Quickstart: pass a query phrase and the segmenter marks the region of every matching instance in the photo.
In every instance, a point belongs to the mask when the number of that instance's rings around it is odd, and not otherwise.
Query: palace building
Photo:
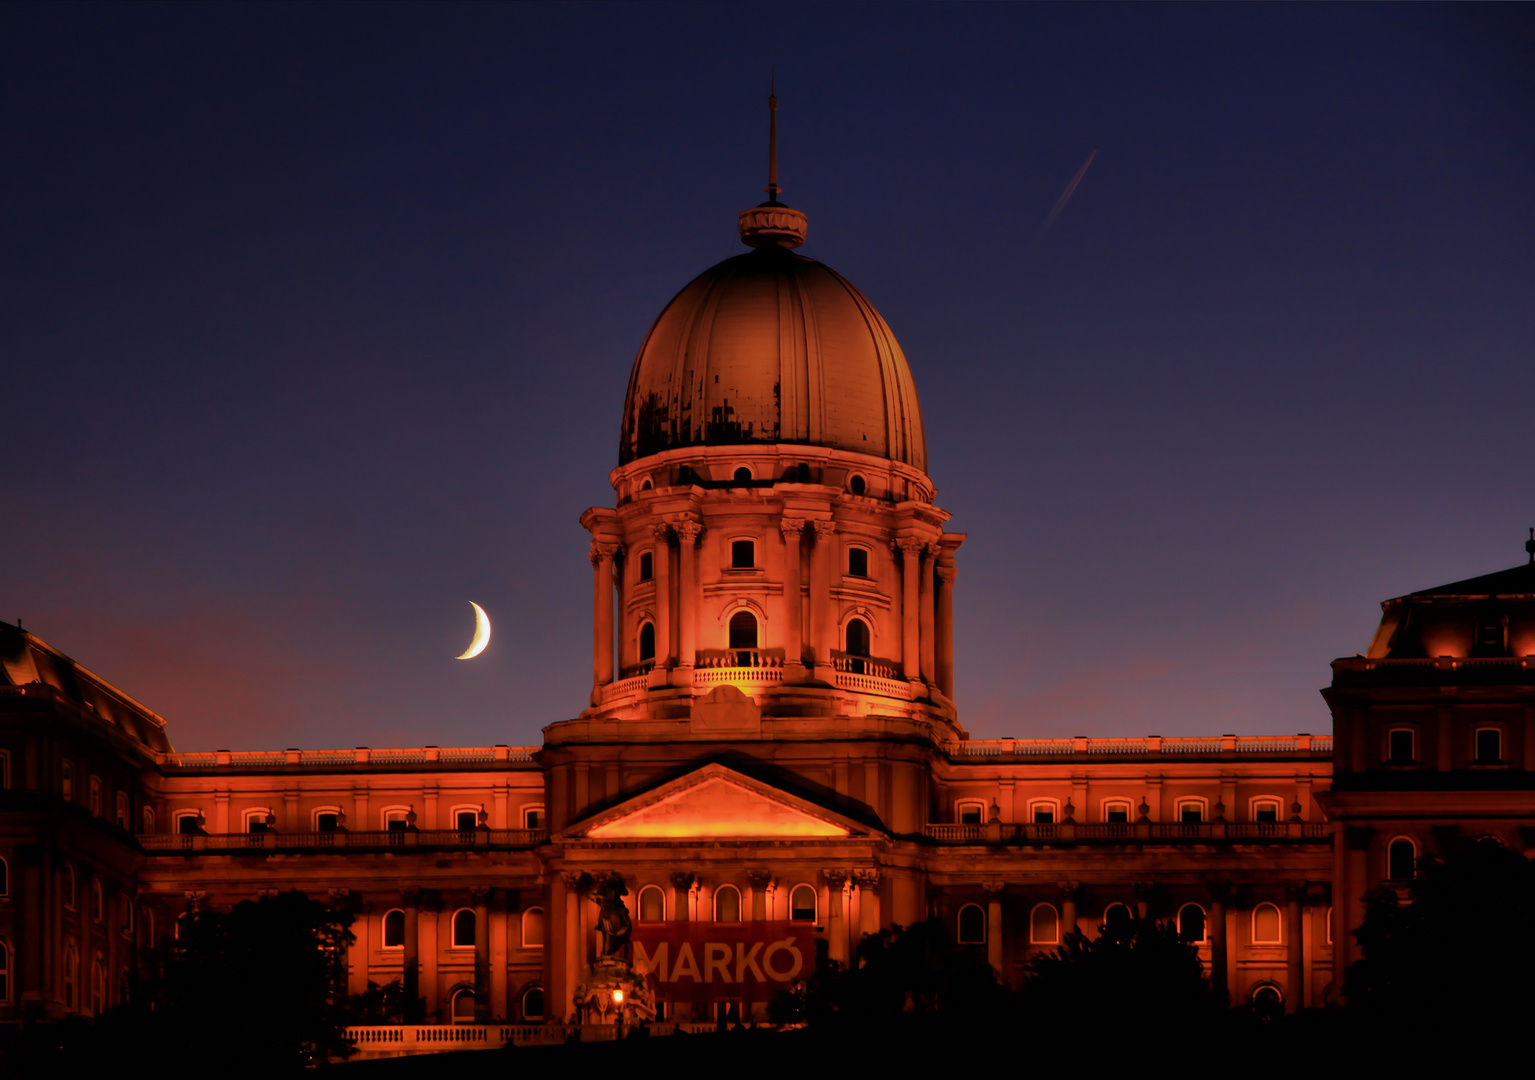
[[[400,980],[421,1023],[522,1024],[605,1018],[590,979],[602,951],[597,887],[621,882],[646,1002],[669,1020],[763,1015],[766,1001],[823,960],[848,961],[863,934],[936,916],[1008,981],[1066,934],[1132,915],[1176,921],[1230,999],[1299,1009],[1338,1000],[1367,891],[1410,879],[1423,859],[1485,834],[1520,850],[1535,846],[1535,563],[1390,600],[1368,653],[1332,662],[1330,735],[971,740],[954,703],[954,594],[964,537],[934,500],[916,388],[899,343],[872,304],[834,269],[801,254],[808,219],[779,201],[777,183],[738,222],[747,250],[695,277],[662,311],[639,348],[625,399],[612,506],[585,511],[593,573],[593,679],[585,711],[545,728],[542,746],[177,752],[162,717],[19,626],[0,626],[0,1021],[98,1014],[119,1002],[131,972],[186,911],[296,889],[351,910],[350,989]]]

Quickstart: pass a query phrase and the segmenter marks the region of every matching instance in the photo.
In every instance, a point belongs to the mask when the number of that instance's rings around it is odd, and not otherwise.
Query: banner
[[[647,974],[658,1001],[697,1003],[716,1001],[766,1001],[813,973],[816,955],[813,926],[785,921],[756,921],[735,923],[693,922],[636,923],[632,939],[636,972]]]

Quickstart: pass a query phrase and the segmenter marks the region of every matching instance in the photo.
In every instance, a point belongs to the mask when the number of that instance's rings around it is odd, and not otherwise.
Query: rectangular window
[[[320,832],[333,832],[337,830],[339,823],[338,814],[327,812],[318,814],[316,818],[316,829]]]
[[[638,580],[642,582],[647,582],[653,579],[653,554],[648,551],[641,553],[639,559]]]
[[[1106,821],[1109,823],[1129,823],[1129,807],[1123,804],[1117,804],[1106,807]]]
[[[1410,764],[1415,760],[1414,733],[1411,729],[1398,729],[1390,732],[1388,736],[1388,762],[1392,764]]]
[[[249,833],[259,833],[266,832],[268,828],[267,822],[264,815],[262,816],[253,816],[247,819],[247,829]]]
[[[524,829],[535,830],[543,828],[544,815],[542,807],[531,807],[523,809]]]
[[[1274,823],[1279,821],[1279,804],[1268,802],[1256,804],[1254,811],[1254,821],[1262,823]]]
[[[861,548],[850,548],[848,552],[848,572],[850,576],[868,577],[868,550]]]
[[[461,810],[456,813],[456,828],[460,831],[466,831],[476,829],[478,822],[478,816],[476,812],[472,810]]]
[[[1195,803],[1184,803],[1178,807],[1179,821],[1184,824],[1196,824],[1204,822],[1202,804]]]
[[[1477,764],[1498,764],[1502,762],[1501,730],[1494,728],[1483,728],[1476,731],[1475,736],[1475,760]]]
[[[1054,823],[1054,807],[1047,805],[1038,805],[1033,808],[1032,815],[1033,822],[1036,824],[1050,824]]]
[[[176,818],[176,830],[178,834],[195,834],[198,829],[198,814],[185,814]]]
[[[958,824],[983,824],[981,803],[964,803],[957,807]]]
[[[731,568],[736,569],[750,569],[755,568],[755,543],[751,540],[734,540],[731,545]]]

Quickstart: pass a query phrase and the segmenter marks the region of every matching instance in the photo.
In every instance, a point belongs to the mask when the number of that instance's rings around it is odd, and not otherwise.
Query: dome
[[[804,216],[774,202],[741,214],[742,239],[755,250],[717,264],[689,283],[658,316],[638,353],[628,387],[621,434],[620,464],[667,450],[692,446],[783,443],[826,447],[887,458],[926,471],[925,443],[916,389],[904,355],[891,330],[869,301],[847,280],[826,265],[789,250],[804,237]]]

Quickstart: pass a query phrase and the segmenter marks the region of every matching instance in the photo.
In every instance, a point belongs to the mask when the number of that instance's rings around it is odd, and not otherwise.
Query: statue
[[[622,898],[629,893],[620,876],[614,874],[599,883],[593,888],[592,895],[600,907],[598,927],[604,937],[601,958],[627,959],[632,933],[632,919]]]

